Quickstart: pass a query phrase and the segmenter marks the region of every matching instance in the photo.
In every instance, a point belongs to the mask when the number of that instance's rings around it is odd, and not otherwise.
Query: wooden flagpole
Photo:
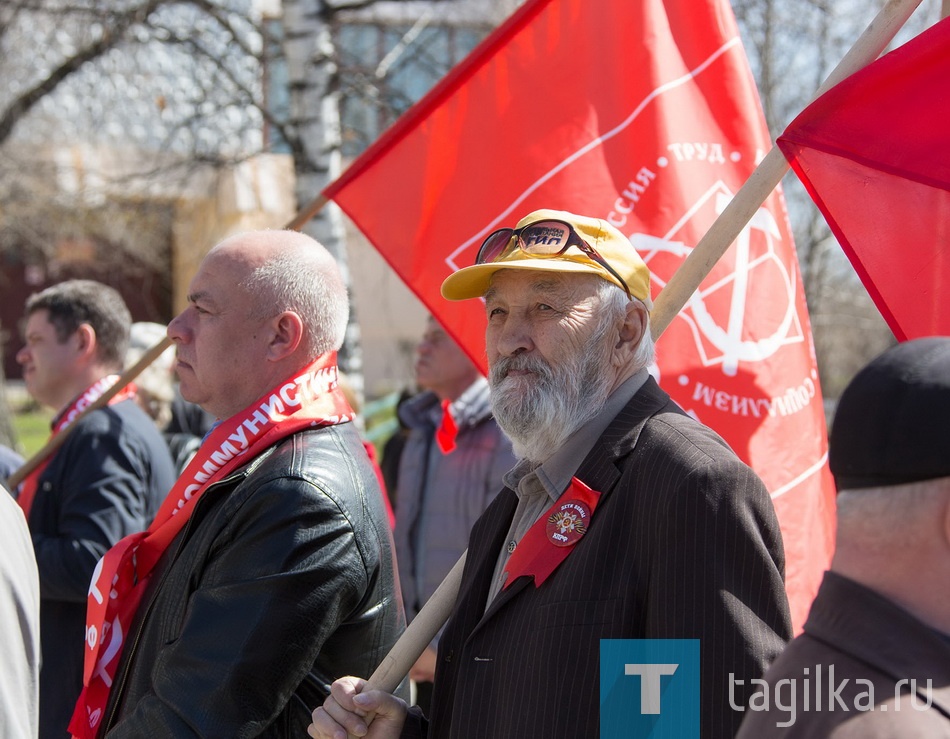
[[[59,433],[49,439],[40,450],[33,455],[6,479],[6,488],[12,491],[63,443],[85,415],[105,406],[120,391],[136,378],[144,369],[150,365],[167,349],[172,346],[172,341],[167,336],[146,351],[135,364],[123,371],[116,383],[79,414],[73,422]],[[297,213],[284,227],[285,229],[298,230],[316,215],[329,202],[321,194]]]
[[[773,147],[659,295],[651,315],[654,336],[658,337],[665,329],[779,182],[789,166],[777,147]],[[450,613],[457,597],[466,553],[459,560],[430,599],[426,603],[377,669],[368,680],[369,688],[393,692],[440,629]],[[816,93],[815,97],[873,61],[880,55],[922,0],[889,0],[828,77]]]
[[[319,195],[305,207],[299,211],[293,219],[284,226],[285,229],[292,230],[298,230],[307,223],[324,207],[329,203],[328,199],[322,195]]]

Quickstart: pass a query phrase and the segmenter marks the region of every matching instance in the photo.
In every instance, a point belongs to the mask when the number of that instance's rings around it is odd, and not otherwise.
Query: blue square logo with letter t
[[[700,684],[700,659],[699,640],[663,640],[603,639],[600,643],[600,739],[699,739]]]

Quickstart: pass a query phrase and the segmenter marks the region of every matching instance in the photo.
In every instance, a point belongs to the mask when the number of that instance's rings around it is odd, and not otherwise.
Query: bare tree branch
[[[123,13],[112,13],[112,22],[104,27],[101,37],[75,54],[65,58],[61,64],[42,80],[16,97],[6,108],[0,116],[0,146],[5,142],[20,119],[24,116],[42,99],[58,87],[62,82],[88,62],[100,57],[121,42],[125,31],[136,23],[140,23],[159,7],[165,4],[169,0],[148,0],[150,1]]]

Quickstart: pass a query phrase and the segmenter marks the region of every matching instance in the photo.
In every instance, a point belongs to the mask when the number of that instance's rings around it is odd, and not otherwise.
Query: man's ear
[[[272,335],[268,349],[268,360],[278,362],[294,353],[300,345],[303,339],[304,329],[303,322],[299,315],[292,311],[284,311],[271,320]]]
[[[73,338],[79,356],[86,359],[96,359],[98,348],[98,338],[94,329],[90,324],[82,323],[77,329],[72,338]]]
[[[612,354],[612,360],[616,366],[626,365],[636,351],[647,329],[647,318],[643,309],[632,301],[628,301],[623,320],[619,327],[617,343]]]

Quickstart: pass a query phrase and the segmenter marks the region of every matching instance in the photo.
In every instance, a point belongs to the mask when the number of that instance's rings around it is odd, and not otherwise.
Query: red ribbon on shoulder
[[[507,577],[503,590],[507,588],[519,577],[524,575],[533,576],[537,588],[545,581],[573,550],[576,543],[586,534],[601,493],[590,488],[576,477],[572,477],[571,483],[565,492],[527,531],[509,559],[504,571]]]

